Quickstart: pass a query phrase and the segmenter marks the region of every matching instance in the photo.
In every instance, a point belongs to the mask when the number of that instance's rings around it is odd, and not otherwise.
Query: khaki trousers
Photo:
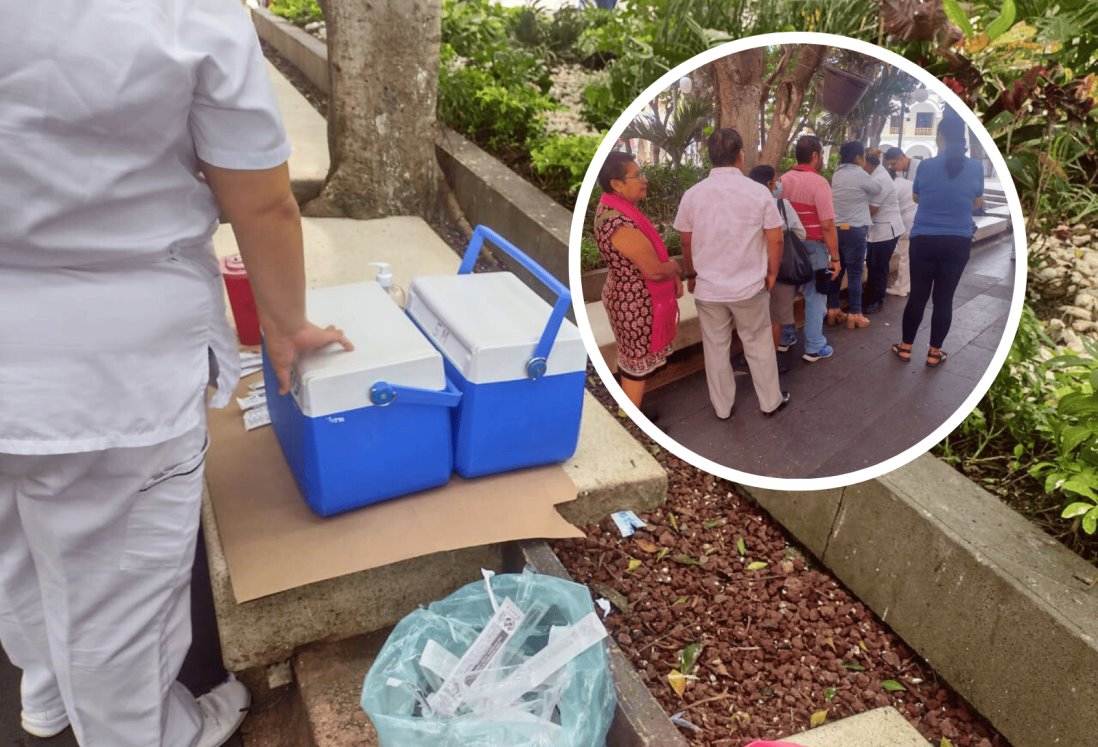
[[[773,341],[769,308],[770,294],[764,288],[756,295],[743,301],[729,302],[696,301],[702,337],[705,368],[710,400],[718,417],[727,418],[730,414],[735,400],[736,386],[730,355],[730,349],[733,326],[741,339],[761,410],[768,411],[777,408],[781,402],[775,347]]]

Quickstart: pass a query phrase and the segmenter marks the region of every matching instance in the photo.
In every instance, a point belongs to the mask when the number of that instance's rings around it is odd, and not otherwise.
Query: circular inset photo
[[[570,267],[577,319],[593,364],[623,409],[658,443],[689,462],[725,478],[761,487],[820,490],[870,479],[903,465],[928,450],[969,415],[1004,363],[1020,317],[1026,280],[1024,216],[1005,163],[980,121],[949,88],[900,56],[870,44],[826,34],[786,33],[749,38],[712,49],[664,75],[624,112],[598,150],[581,188],[571,230]]]

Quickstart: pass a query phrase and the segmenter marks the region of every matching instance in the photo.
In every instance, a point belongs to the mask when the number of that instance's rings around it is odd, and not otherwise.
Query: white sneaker
[[[50,738],[59,734],[69,727],[70,723],[66,711],[62,709],[57,714],[39,713],[21,711],[21,725],[23,730],[33,736],[44,739]]]
[[[250,702],[250,696],[246,687],[230,674],[229,680],[196,699],[203,716],[203,730],[195,747],[221,747],[237,731],[244,719]]]

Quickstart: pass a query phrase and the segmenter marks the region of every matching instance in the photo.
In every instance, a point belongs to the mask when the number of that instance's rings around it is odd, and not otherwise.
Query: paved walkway
[[[737,375],[738,390],[734,416],[729,422],[717,419],[709,402],[704,372],[699,372],[653,392],[645,401],[657,415],[656,424],[674,439],[699,454],[725,466],[758,475],[794,478],[833,476],[868,467],[901,452],[924,438],[949,417],[971,392],[988,367],[1005,328],[1013,290],[1015,266],[1011,258],[1012,242],[1008,234],[975,247],[955,297],[953,325],[943,347],[951,356],[943,367],[931,370],[923,365],[929,334],[930,304],[915,342],[912,364],[903,365],[890,353],[889,346],[900,339],[900,322],[906,299],[887,295],[884,309],[871,317],[871,327],[857,330],[825,326],[825,333],[836,352],[832,358],[812,364],[802,362],[803,339],[789,352],[790,371],[782,376],[782,388],[791,392],[792,399],[786,410],[770,420],[761,416],[749,374]]]

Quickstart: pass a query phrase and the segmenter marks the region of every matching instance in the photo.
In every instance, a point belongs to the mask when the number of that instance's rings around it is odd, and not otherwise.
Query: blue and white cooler
[[[578,440],[586,374],[586,353],[576,326],[564,319],[571,301],[568,289],[508,241],[483,225],[476,228],[457,275],[414,277],[409,290],[407,312],[445,357],[446,373],[463,395],[454,415],[455,470],[466,478],[566,460],[575,452]],[[511,272],[471,273],[485,239],[509,254],[556,294],[556,303],[551,307]]]
[[[356,348],[349,352],[334,344],[303,358],[294,367],[291,394],[278,396],[277,382],[264,351],[264,373],[272,425],[298,485],[311,510],[324,517],[444,484],[449,480],[453,467],[451,410],[460,400],[460,392],[446,379],[442,357],[380,286],[371,282],[307,291],[308,317],[341,327]]]

